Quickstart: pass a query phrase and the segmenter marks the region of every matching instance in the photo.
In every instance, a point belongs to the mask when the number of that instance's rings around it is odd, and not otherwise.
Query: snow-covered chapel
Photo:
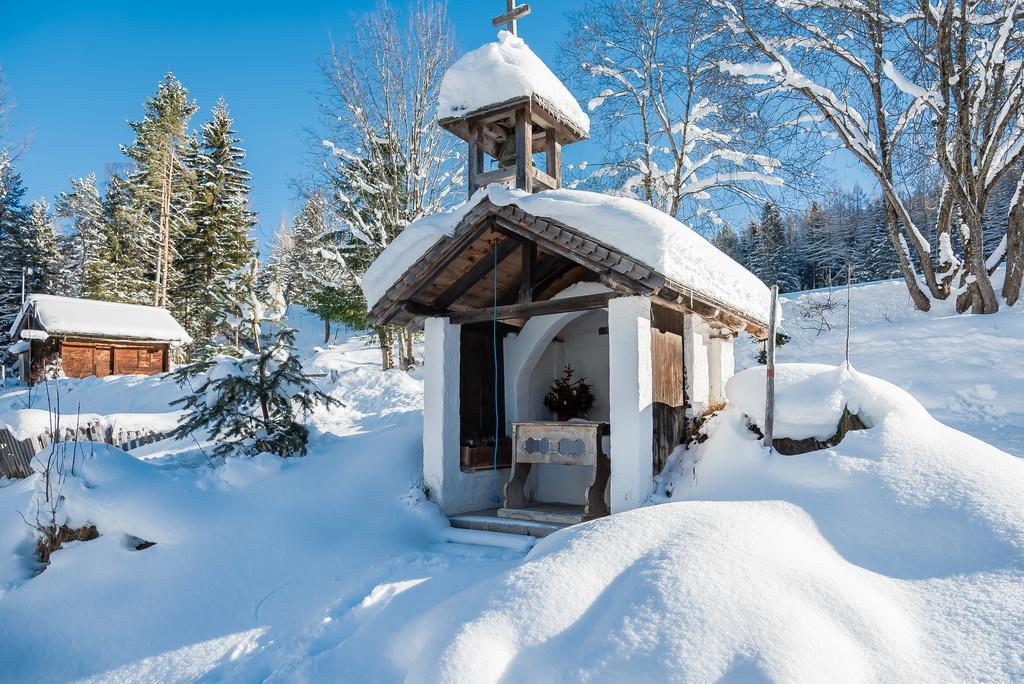
[[[503,30],[496,41],[466,54],[447,71],[440,88],[440,125],[468,143],[468,202],[451,212],[426,217],[408,226],[370,267],[362,283],[374,324],[399,324],[425,332],[423,471],[427,494],[450,517],[568,524],[641,506],[673,449],[690,439],[703,417],[725,404],[724,385],[733,372],[733,344],[740,332],[766,338],[771,292],[761,281],[685,225],[655,208],[631,199],[561,188],[561,148],[587,138],[590,121],[570,92],[517,35]],[[568,420],[554,413],[544,398],[568,365],[577,381],[584,377],[593,399],[585,413]]]

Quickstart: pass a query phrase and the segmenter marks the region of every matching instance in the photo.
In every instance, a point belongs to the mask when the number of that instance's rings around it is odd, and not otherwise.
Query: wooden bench
[[[500,517],[566,524],[572,524],[607,515],[609,511],[605,501],[605,491],[610,475],[610,459],[603,451],[602,440],[609,432],[609,424],[600,422],[574,421],[570,422],[534,422],[513,424],[512,468],[509,479],[504,488],[503,507],[496,512]],[[585,467],[592,471],[584,492],[585,505],[581,506],[530,501],[525,492],[526,481],[534,464],[546,464]]]

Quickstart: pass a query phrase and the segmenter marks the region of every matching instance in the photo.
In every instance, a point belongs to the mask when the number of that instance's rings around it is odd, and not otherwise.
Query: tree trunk
[[[1016,201],[1010,211],[1007,224],[1005,262],[1005,273],[1002,294],[1008,305],[1013,306],[1018,300],[1024,276],[1024,192],[1018,187]]]
[[[413,333],[406,329],[406,350],[408,367],[411,367],[415,365],[414,345]]]
[[[897,254],[900,270],[912,300],[918,310],[928,312],[931,306],[931,301],[927,294],[920,287],[911,261],[907,244],[900,231],[895,211],[890,203],[886,200],[887,229],[890,240]]]
[[[399,327],[395,329],[395,335],[399,364],[399,368],[403,371],[408,371],[410,367],[409,357],[406,352],[406,339],[408,336],[408,332],[405,328]]]
[[[974,278],[969,288],[971,295],[970,307],[972,313],[981,314],[990,314],[998,311],[998,304],[985,263],[982,216],[981,211],[974,211],[967,217],[969,235],[965,245],[965,264],[967,272]]]
[[[326,346],[330,340],[331,328],[330,319],[324,319],[325,328],[324,343]]]
[[[382,356],[382,370],[389,370],[394,368],[394,362],[393,349],[390,329],[386,326],[377,326],[376,331]]]

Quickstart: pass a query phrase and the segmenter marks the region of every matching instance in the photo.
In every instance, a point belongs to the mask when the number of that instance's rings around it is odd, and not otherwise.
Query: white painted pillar
[[[709,403],[710,375],[707,339],[707,326],[699,316],[692,314],[684,314],[684,339],[683,343],[686,387],[686,393],[689,404],[686,415],[692,419],[702,416]]]
[[[610,381],[611,465],[610,506],[612,514],[641,506],[653,488],[653,432],[651,330],[651,300],[646,297],[635,296],[612,299],[609,303],[609,376]]]
[[[447,498],[451,498],[461,476],[460,465],[460,426],[459,422],[460,360],[460,326],[451,324],[448,318],[428,318],[425,322],[424,373],[423,464],[424,481],[430,498],[445,511]]]
[[[715,337],[710,340],[708,348],[708,363],[710,380],[709,395],[709,400],[712,406],[719,407],[726,403],[725,386],[728,380],[735,373],[734,350],[734,343],[732,338]]]

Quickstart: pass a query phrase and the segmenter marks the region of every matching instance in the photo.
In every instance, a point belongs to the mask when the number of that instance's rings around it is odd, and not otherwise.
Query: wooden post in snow
[[[766,393],[764,427],[764,445],[771,448],[773,444],[773,436],[775,381],[775,346],[778,322],[777,317],[778,285],[774,284],[771,289],[771,298],[768,336],[766,350]]]
[[[845,363],[848,369],[850,366],[850,341],[852,321],[851,302],[852,265],[848,261],[847,268],[847,320],[845,344]]]

